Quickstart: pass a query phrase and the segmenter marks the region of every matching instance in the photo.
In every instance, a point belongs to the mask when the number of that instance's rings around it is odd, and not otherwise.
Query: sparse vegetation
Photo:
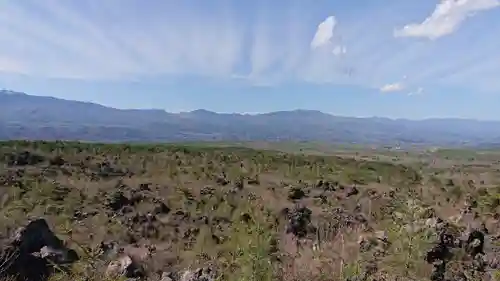
[[[353,280],[498,280],[497,261],[500,196],[497,158],[489,156],[487,164],[480,154],[461,156],[453,150],[446,150],[444,162],[436,161],[436,155],[421,155],[401,154],[395,162],[381,154],[353,151],[351,155],[344,151],[341,156],[295,154],[241,147],[192,145],[146,145],[11,141],[0,143],[0,233],[2,253],[0,260],[0,277],[13,279],[18,272],[11,264],[26,265],[27,254],[40,264],[24,271],[25,278],[37,266],[50,273],[45,280],[160,280],[164,281],[233,280],[258,281]],[[37,241],[36,251],[20,249],[20,244]],[[30,223],[27,230],[22,238],[14,235],[17,228]],[[26,233],[39,233],[44,230],[41,240],[29,240]]]

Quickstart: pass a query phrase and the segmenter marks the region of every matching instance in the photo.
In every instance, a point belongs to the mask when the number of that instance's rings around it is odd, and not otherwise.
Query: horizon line
[[[226,115],[254,116],[274,114],[275,113],[305,112],[322,114],[334,117],[341,118],[364,119],[383,119],[393,121],[412,121],[416,122],[423,121],[438,121],[442,120],[455,121],[464,121],[487,122],[500,122],[500,120],[471,118],[457,117],[429,117],[416,119],[404,118],[395,118],[383,116],[359,116],[337,115],[332,113],[314,109],[297,108],[285,110],[280,110],[264,112],[229,112],[215,111],[203,108],[194,109],[185,111],[170,111],[160,108],[144,108],[118,107],[102,104],[94,101],[78,100],[63,98],[47,95],[28,94],[28,93],[3,88],[0,89],[0,93],[5,93],[13,95],[22,95],[36,97],[52,98],[54,99],[72,102],[77,102],[91,104],[111,109],[118,110],[156,111],[161,111],[170,114],[174,114],[178,115],[183,114],[187,114],[199,112],[204,112],[209,114]]]

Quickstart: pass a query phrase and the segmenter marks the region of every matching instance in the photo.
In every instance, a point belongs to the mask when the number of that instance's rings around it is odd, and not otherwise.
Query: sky
[[[108,0],[104,1],[92,0],[1,0],[0,5],[0,87],[31,94],[94,102],[118,108],[155,108],[175,112],[188,111],[201,108],[219,112],[257,113],[282,110],[305,109],[318,110],[337,115],[368,117],[373,116],[418,119],[437,117],[452,117],[500,120],[500,0],[316,0],[312,1],[294,0]]]

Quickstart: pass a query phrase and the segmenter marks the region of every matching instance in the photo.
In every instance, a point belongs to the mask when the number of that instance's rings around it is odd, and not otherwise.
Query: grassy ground
[[[34,217],[45,217],[55,232],[84,258],[74,266],[73,272],[54,275],[53,280],[104,280],[103,273],[109,261],[102,254],[102,243],[114,242],[124,247],[130,245],[151,249],[151,256],[142,261],[151,280],[158,280],[162,272],[173,272],[205,266],[216,268],[222,280],[429,280],[433,266],[426,263],[424,257],[437,240],[437,232],[422,225],[426,219],[439,217],[452,222],[460,232],[472,224],[485,223],[492,238],[498,233],[500,197],[500,155],[467,153],[452,151],[428,153],[411,153],[385,154],[370,150],[336,153],[332,150],[324,155],[295,154],[218,144],[209,147],[202,144],[178,145],[117,145],[52,142],[2,142],[0,148],[0,234],[6,238],[14,228]],[[471,201],[474,215],[470,218],[456,218]],[[26,163],[12,163],[25,150],[30,153]],[[466,260],[455,260],[452,267],[464,271]],[[496,240],[492,239],[489,251],[496,254]],[[490,272],[476,280],[486,280],[497,273]],[[290,230],[290,221],[299,216],[294,229]]]

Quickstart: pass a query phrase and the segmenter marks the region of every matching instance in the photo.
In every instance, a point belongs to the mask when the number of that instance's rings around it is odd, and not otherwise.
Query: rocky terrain
[[[0,143],[0,276],[2,280],[153,280],[169,281],[228,280],[350,280],[500,280],[498,253],[500,249],[500,157],[488,155],[464,158],[428,156],[404,162],[372,156],[362,160],[360,155],[326,156],[301,155],[233,147],[222,148],[172,145],[115,145],[57,142],[12,142]]]

